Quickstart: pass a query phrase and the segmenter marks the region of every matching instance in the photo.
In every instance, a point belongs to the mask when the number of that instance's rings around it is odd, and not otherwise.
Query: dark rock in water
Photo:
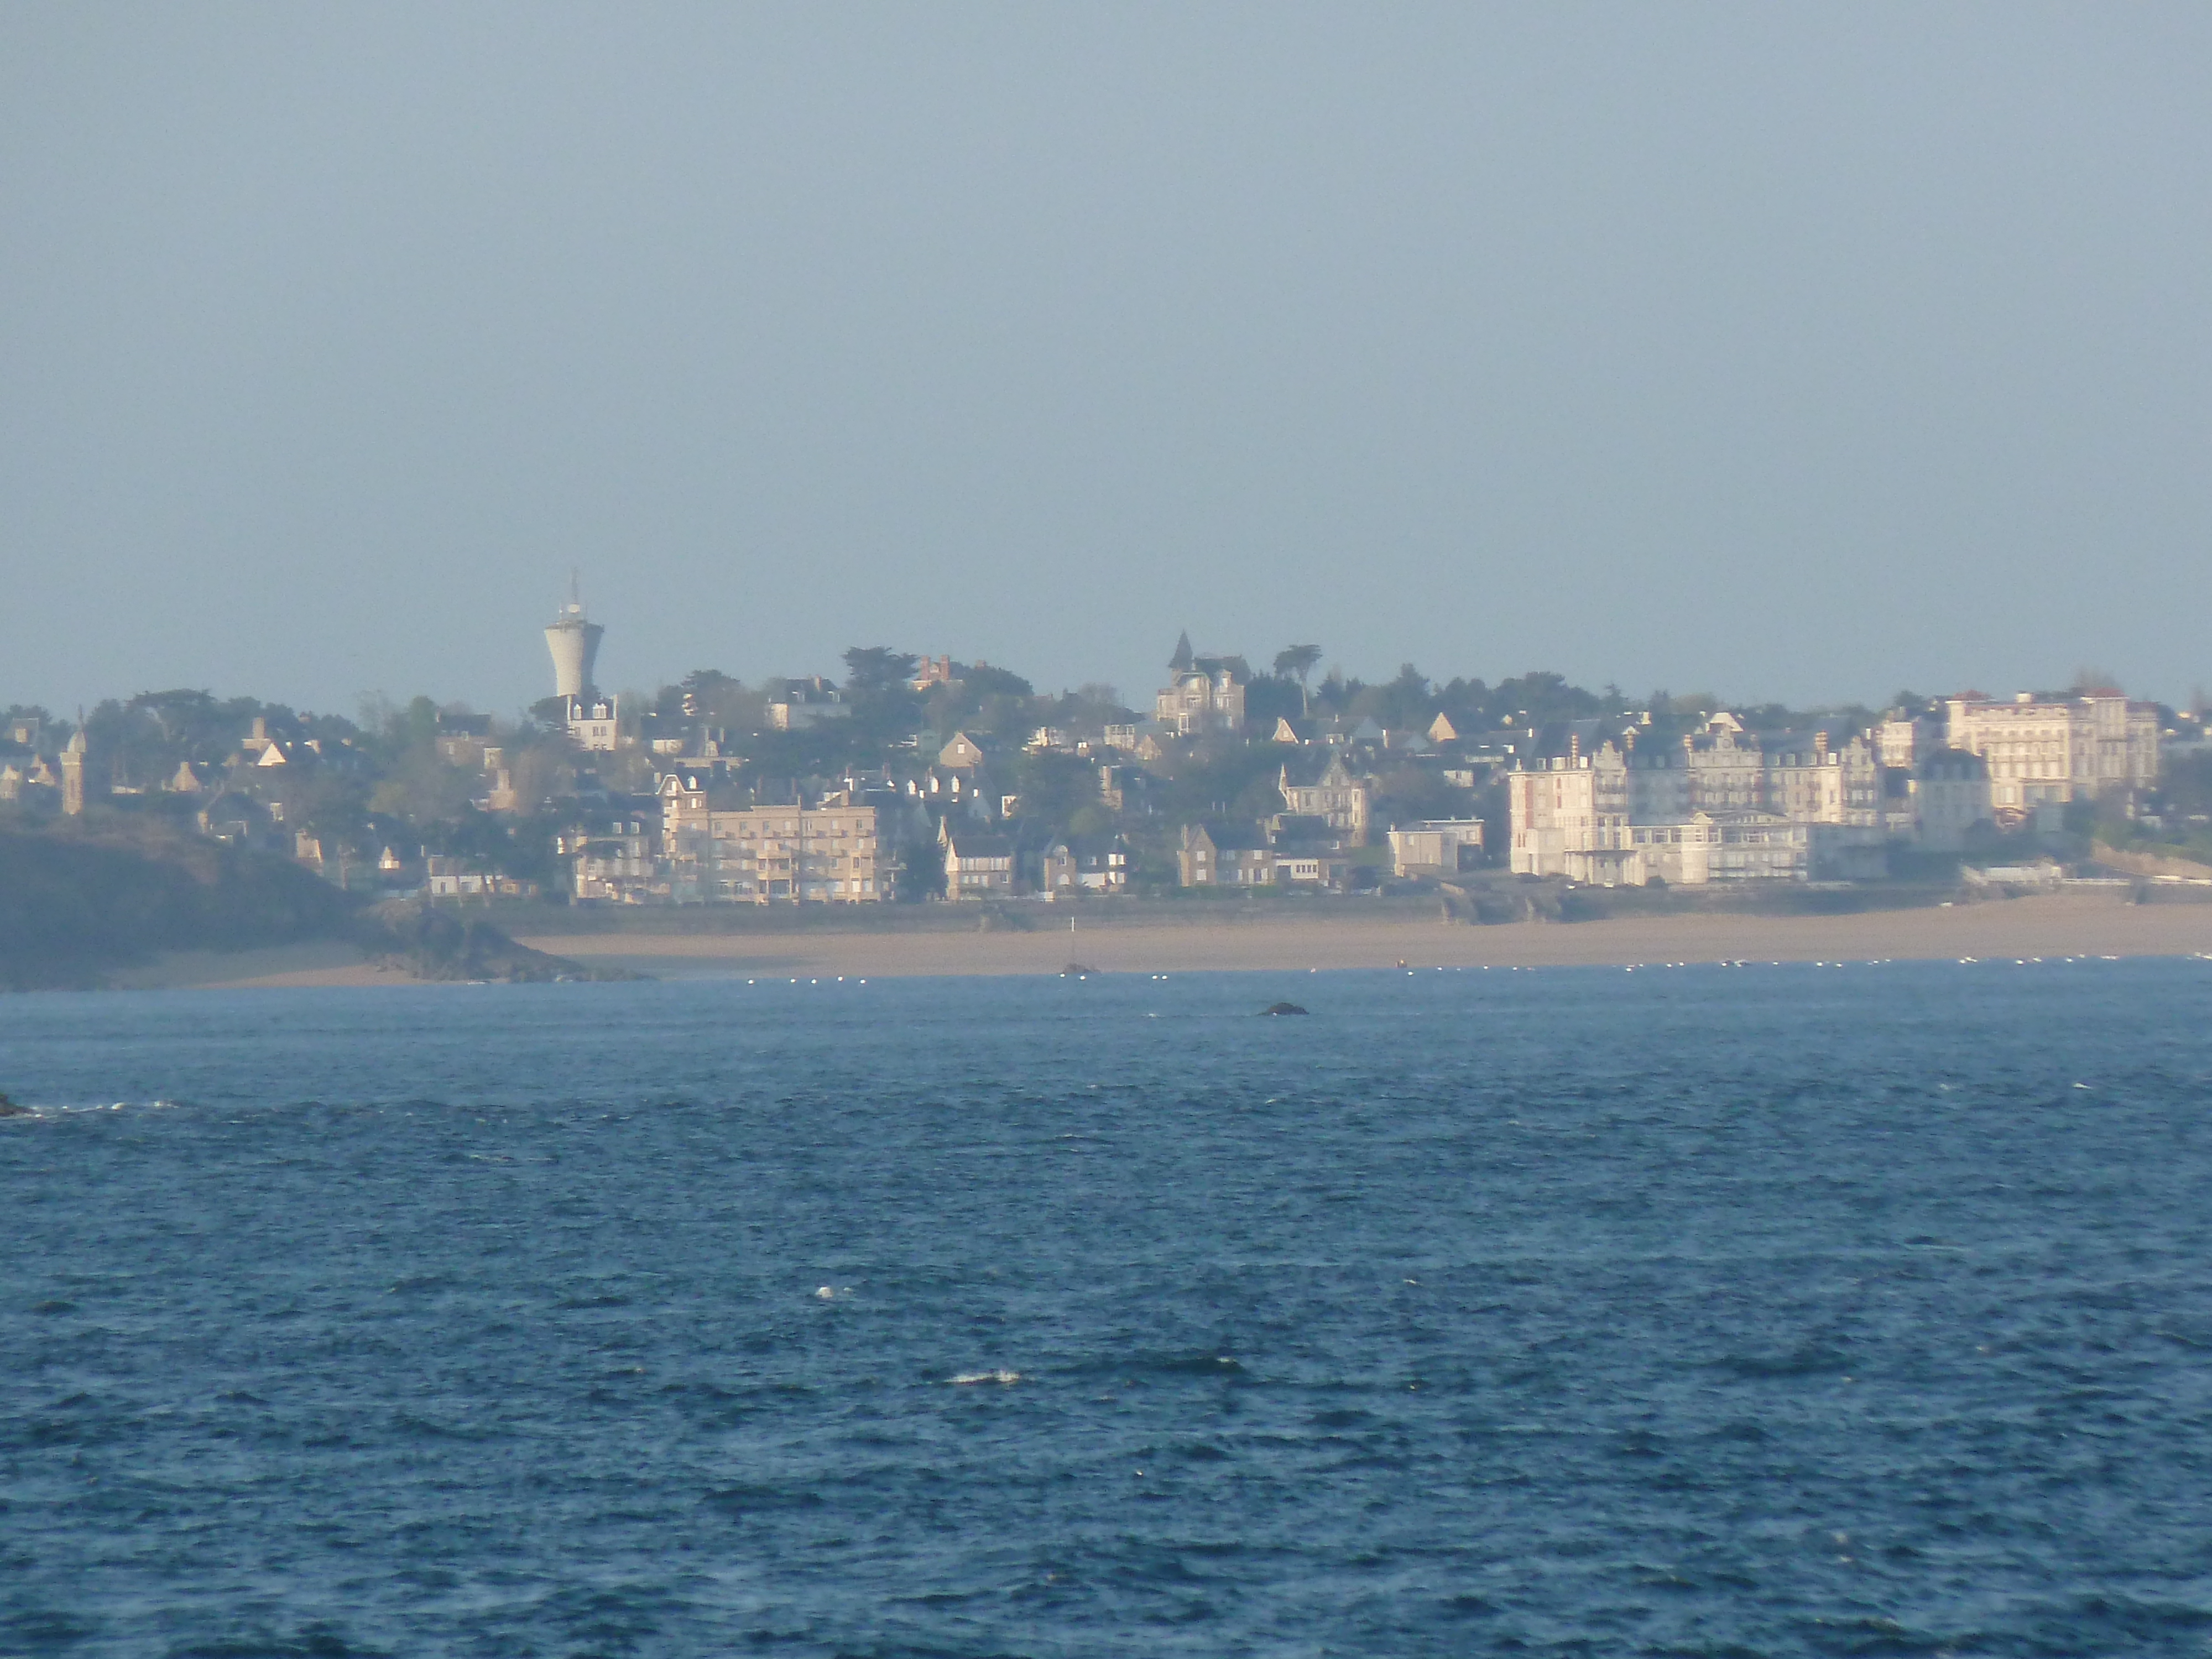
[[[1077,963],[1070,962],[1062,971],[1062,977],[1086,977],[1098,974],[1100,970],[1095,968]]]
[[[0,1117],[8,1117],[32,1115],[30,1109],[16,1105],[5,1093],[0,1093]]]
[[[1279,1001],[1261,1011],[1263,1016],[1306,1016],[1309,1011],[1300,1006],[1286,1001]]]
[[[591,968],[519,945],[486,918],[464,915],[422,901],[398,901],[381,905],[362,920],[357,937],[372,963],[427,981],[534,982],[626,980],[641,976],[618,969]]]

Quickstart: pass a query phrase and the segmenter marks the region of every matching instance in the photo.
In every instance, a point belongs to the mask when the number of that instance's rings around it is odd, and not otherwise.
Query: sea
[[[899,980],[817,977],[601,985],[23,995],[0,1000],[0,1086],[33,1114],[0,1121],[0,1655],[335,1656],[2206,1655],[2212,1628],[2212,960],[2058,960]]]

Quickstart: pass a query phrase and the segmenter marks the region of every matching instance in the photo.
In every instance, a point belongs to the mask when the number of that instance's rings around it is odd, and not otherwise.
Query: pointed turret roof
[[[1177,645],[1169,665],[1170,671],[1179,672],[1189,670],[1193,665],[1194,655],[1187,629],[1180,632]]]

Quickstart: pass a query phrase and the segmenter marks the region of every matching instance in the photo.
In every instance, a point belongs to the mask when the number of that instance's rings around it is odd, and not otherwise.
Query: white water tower
[[[556,696],[576,699],[588,695],[593,688],[592,676],[596,653],[603,632],[602,627],[587,620],[585,611],[572,586],[572,599],[562,607],[556,622],[544,630],[556,673]]]

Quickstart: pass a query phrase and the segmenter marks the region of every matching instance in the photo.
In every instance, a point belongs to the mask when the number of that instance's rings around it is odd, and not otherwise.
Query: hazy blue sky
[[[514,708],[551,690],[538,632],[580,566],[609,686],[647,688],[706,665],[744,676],[835,671],[844,646],[882,642],[1148,692],[1176,635],[1259,658],[1309,639],[1351,672],[1504,675],[1547,666],[1587,682],[1802,702],[2063,683],[2085,663],[2172,701],[2212,678],[2212,14],[2194,6],[1028,6],[96,5],[71,1],[0,9],[0,704],[192,684],[349,713],[365,690]]]

